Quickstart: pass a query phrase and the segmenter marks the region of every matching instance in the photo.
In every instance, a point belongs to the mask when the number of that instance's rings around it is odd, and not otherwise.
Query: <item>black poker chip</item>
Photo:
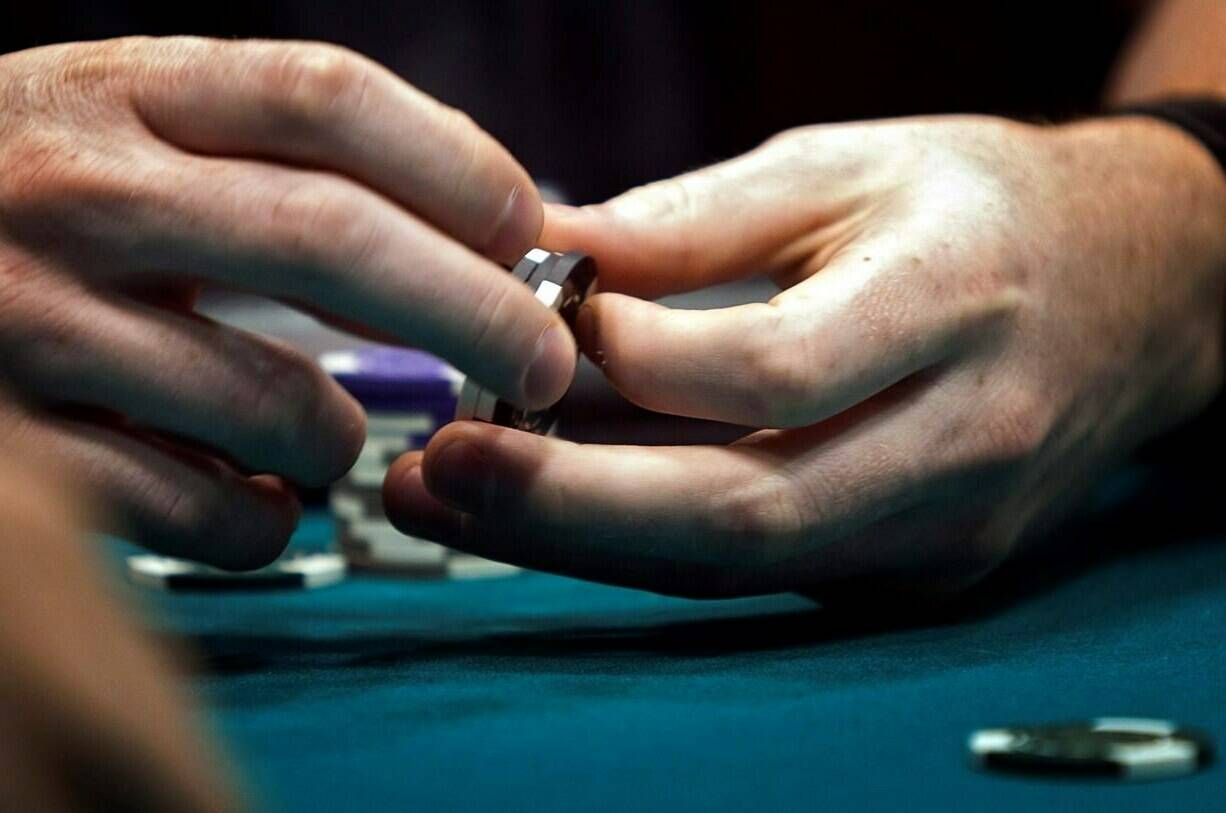
[[[577,252],[559,253],[533,248],[510,272],[531,288],[537,299],[559,314],[568,325],[573,325],[579,309],[591,291],[596,280],[596,265],[591,257]],[[554,410],[528,411],[501,399],[493,392],[482,387],[471,379],[466,379],[459,394],[455,416],[455,420],[476,420],[539,434],[548,434],[556,419]]]
[[[1013,726],[975,731],[968,740],[968,748],[974,764],[988,770],[1032,775],[1096,777],[1129,780],[1152,780],[1178,777],[1193,773],[1212,762],[1213,750],[1210,738],[1201,731],[1180,727],[1170,721],[1138,718],[1099,718],[1084,722]]]

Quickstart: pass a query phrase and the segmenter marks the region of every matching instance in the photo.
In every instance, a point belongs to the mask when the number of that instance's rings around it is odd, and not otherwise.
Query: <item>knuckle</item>
[[[811,408],[812,394],[805,365],[792,353],[776,349],[774,353],[764,353],[752,362],[752,376],[750,393],[752,413],[757,416],[757,422],[761,427],[782,428],[810,423],[806,417]]]
[[[469,227],[484,240],[492,239],[502,213],[500,208],[479,205],[479,200],[497,179],[494,164],[490,157],[493,152],[490,139],[466,113],[446,106],[442,114],[443,143],[448,143],[453,157],[448,161],[444,184],[448,201],[468,212],[476,212],[478,221]]]
[[[961,273],[952,285],[966,322],[972,325],[990,326],[1007,323],[1020,311],[1027,300],[1026,291],[1028,272],[1027,264],[1012,259],[1012,252],[1000,241],[985,239],[977,250],[979,260],[969,272]]]
[[[84,151],[73,145],[71,138],[53,133],[29,133],[4,149],[8,157],[0,171],[0,212],[19,233],[45,234],[53,228],[62,243],[65,236],[79,237],[112,228],[116,222],[163,210],[171,203],[160,163],[147,161],[134,161],[131,157],[103,156]]]
[[[96,97],[109,89],[115,89],[120,82],[130,76],[135,61],[133,53],[136,43],[126,38],[116,38],[85,44],[62,52],[57,71],[53,74],[54,96],[57,102],[74,102],[86,97]]]
[[[365,266],[379,251],[383,244],[384,234],[378,219],[364,215],[359,206],[344,204],[344,194],[322,182],[295,184],[280,194],[268,211],[267,229],[272,238],[290,260],[325,261],[325,257],[343,257],[346,265]]]
[[[471,144],[474,154],[478,145],[477,143],[483,131],[475,121],[467,112],[453,107],[440,105],[442,109],[442,118],[444,130],[455,137],[460,143]]]
[[[917,585],[923,585],[930,594],[953,594],[963,591],[972,586],[1000,566],[1014,549],[1017,534],[1004,528],[989,525],[969,534],[957,536],[940,546],[941,550],[934,552],[933,559],[917,578]]]
[[[644,188],[645,197],[649,195],[657,215],[663,219],[678,221],[691,221],[702,214],[690,179],[685,176],[655,182]]]
[[[274,447],[296,449],[303,443],[314,443],[317,435],[326,390],[323,375],[307,358],[294,351],[284,351],[264,354],[244,381],[237,399],[238,414],[246,416],[260,437],[269,439]]]
[[[0,173],[0,204],[10,215],[35,214],[63,205],[71,190],[79,184],[75,171],[75,162],[66,159],[66,141],[48,131],[39,132],[31,129],[21,135],[8,139],[5,144],[3,169]]]
[[[960,589],[968,586],[998,567],[1013,549],[1016,539],[1016,534],[998,529],[989,529],[972,536],[967,542],[959,559],[955,572],[961,578],[955,588]]]
[[[923,284],[927,293],[937,300],[947,297],[949,292],[943,292],[939,273],[931,270],[935,265],[931,256],[912,256],[904,273],[890,273],[879,275],[854,294],[852,301],[853,315],[865,339],[877,346],[894,347],[915,345],[921,336],[912,324],[917,308],[915,291],[917,284]],[[916,281],[914,271],[923,271],[922,280]]]
[[[367,62],[355,53],[342,47],[313,43],[279,47],[272,50],[261,69],[262,88],[270,108],[294,124],[311,126],[343,122],[352,117],[362,103],[371,72]]]
[[[777,474],[764,476],[713,498],[708,514],[717,534],[734,541],[739,560],[737,566],[750,571],[772,565],[790,556],[811,523],[805,500],[790,478]]]
[[[918,193],[923,200],[955,197],[962,202],[957,211],[951,212],[940,207],[923,215],[920,228],[944,235],[960,228],[975,234],[973,253],[968,255],[966,247],[945,235],[934,239],[921,256],[913,257],[906,269],[905,282],[923,281],[923,299],[940,313],[949,314],[961,325],[971,327],[996,325],[1006,321],[1025,305],[1032,268],[1033,251],[1028,250],[1002,225],[1011,221],[1004,211],[1011,203],[1002,199],[1006,193],[978,179],[964,182],[943,178],[931,182],[937,189],[922,189]]]
[[[615,218],[623,217],[631,221],[652,222],[681,226],[703,218],[704,210],[694,186],[696,182],[692,176],[682,176],[654,182],[635,188],[613,199],[590,207]],[[695,235],[701,233],[700,229],[676,228],[668,230],[668,241],[661,247],[667,254],[666,264],[680,272],[692,272],[698,268],[701,258],[705,256],[705,246],[700,246]]]
[[[1046,443],[1053,427],[1050,407],[1045,400],[1031,393],[1013,395],[999,403],[989,416],[982,432],[980,462],[992,466],[996,465],[1011,466],[1027,462],[1037,455]]]
[[[37,270],[29,274],[23,272],[11,273],[0,272],[0,316],[0,375],[19,387],[60,380],[78,370],[83,348],[97,341],[95,322],[96,313],[88,303],[83,303],[76,290],[46,284]]]
[[[816,136],[815,132],[816,128],[812,126],[797,126],[780,131],[766,139],[761,145],[761,149],[768,151],[777,151],[788,153],[810,147],[815,140]]]
[[[809,343],[783,334],[790,330],[781,315],[774,315],[772,327],[755,332],[745,345],[747,380],[746,393],[751,413],[762,427],[786,427],[806,424],[812,411],[815,395],[812,381],[814,365],[818,362],[807,350]]]

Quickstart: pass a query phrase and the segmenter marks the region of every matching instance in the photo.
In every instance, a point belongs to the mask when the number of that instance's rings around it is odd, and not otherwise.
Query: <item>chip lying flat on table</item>
[[[574,252],[562,254],[534,248],[510,272],[530,287],[539,300],[561,315],[572,328],[579,309],[591,291],[596,278],[595,262],[586,255]],[[499,399],[495,394],[467,378],[460,392],[455,415],[456,420],[476,420],[545,435],[556,420],[553,410],[527,411]]]
[[[968,748],[976,764],[987,769],[1045,775],[1113,777],[1134,780],[1170,778],[1192,773],[1212,761],[1212,746],[1206,734],[1193,730],[1181,728],[1168,721],[1132,718],[1099,718],[1088,722],[1021,726],[978,730],[968,739]]]

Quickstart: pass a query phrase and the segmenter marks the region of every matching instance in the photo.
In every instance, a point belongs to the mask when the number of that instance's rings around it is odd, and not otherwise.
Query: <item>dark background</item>
[[[25,0],[0,16],[0,52],[64,41],[142,34],[315,39],[346,45],[385,64],[422,89],[471,115],[509,148],[534,176],[577,204],[601,200],[638,184],[666,177],[742,152],[782,129],[802,124],[921,113],[988,112],[1045,120],[1087,113],[1097,108],[1104,80],[1138,17],[1139,0],[1042,0],[996,3],[985,0],[817,0],[809,3],[679,0],[403,0],[360,4],[279,0],[236,7],[190,2],[148,4],[115,0]],[[743,428],[646,413],[617,396],[596,369],[585,362],[561,407],[560,432],[576,440],[630,443],[719,442],[744,434]],[[205,301],[209,316],[280,337],[313,354],[355,342],[287,310],[221,297]],[[673,306],[706,307],[767,298],[775,291],[766,281],[749,281],[735,291],[719,290],[674,299]]]
[[[194,33],[226,37],[289,37],[341,43],[375,58],[430,93],[466,111],[510,148],[535,177],[557,185],[574,201],[587,202],[745,150],[780,129],[805,123],[928,112],[990,112],[1033,117],[1057,117],[1093,111],[1110,64],[1137,17],[1126,0],[1039,0],[1028,2],[866,0],[799,3],[605,0],[394,0],[382,3],[269,2],[226,8],[214,3],[30,2],[10,0],[0,25],[0,51],[62,41],[142,34]]]

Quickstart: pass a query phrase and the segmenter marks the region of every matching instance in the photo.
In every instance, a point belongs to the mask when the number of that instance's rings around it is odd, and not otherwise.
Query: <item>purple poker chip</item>
[[[386,412],[427,411],[445,410],[448,404],[453,409],[463,378],[454,368],[430,354],[412,349],[380,346],[324,353],[319,360],[321,367],[369,411]]]

